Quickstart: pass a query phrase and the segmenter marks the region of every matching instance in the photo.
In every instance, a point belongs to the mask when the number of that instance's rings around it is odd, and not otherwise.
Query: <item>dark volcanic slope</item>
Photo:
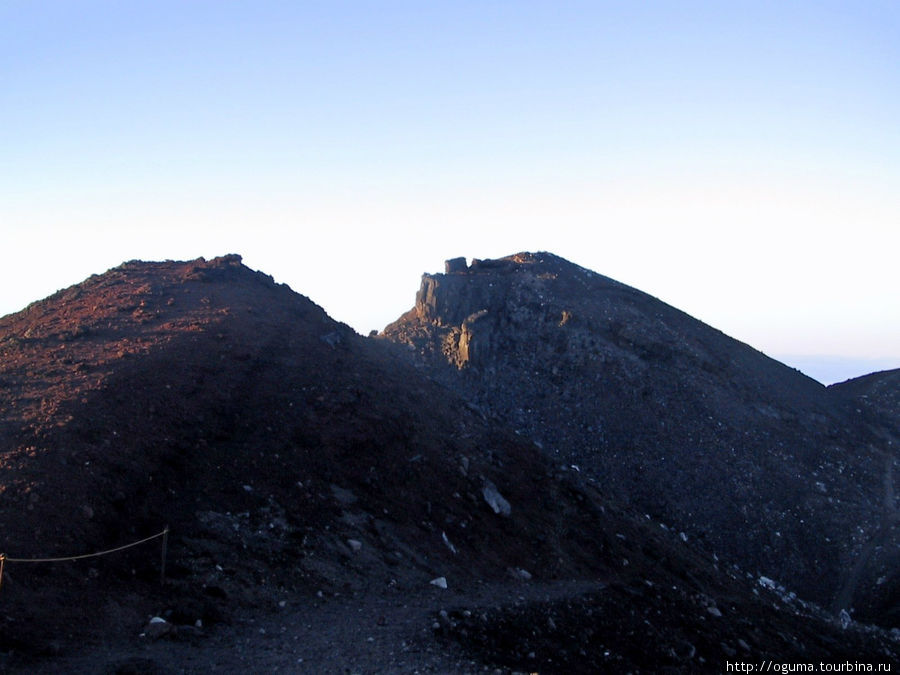
[[[900,567],[900,547],[898,543],[898,530],[900,526],[900,509],[895,488],[898,471],[896,458],[900,444],[900,369],[875,373],[830,386],[829,391],[844,404],[849,414],[875,433],[877,437],[872,449],[882,449],[884,472],[881,492],[883,503],[882,517],[878,528],[863,548],[841,590],[837,602],[849,603],[855,594],[862,616],[880,617],[885,623],[900,625],[900,575],[895,573]],[[861,595],[860,589],[873,589]]]
[[[308,672],[454,672],[498,665],[547,672],[716,672],[735,654],[751,659],[886,661],[897,651],[887,634],[840,624],[758,577],[724,566],[662,524],[623,509],[612,496],[543,456],[533,443],[472,411],[471,406],[397,357],[393,344],[361,338],[302,296],[227,256],[209,261],[128,263],[0,320],[0,541],[7,556],[0,598],[0,667],[76,672],[182,672],[195,668],[295,670],[299,648]],[[92,553],[156,533],[171,525],[165,586],[159,587],[159,540],[112,555],[65,563],[25,563],[13,559]],[[180,643],[137,637],[151,614],[165,614],[167,635]],[[416,628],[405,627],[416,607],[425,608]],[[446,592],[428,583],[444,576]]]
[[[498,577],[519,566],[546,578],[604,568],[593,545],[560,540],[560,534],[596,521],[573,497],[559,497],[569,488],[563,477],[556,477],[533,445],[485,423],[445,391],[327,315],[309,300],[244,267],[236,255],[209,261],[126,264],[0,320],[2,452],[0,456],[0,539],[9,558],[60,556],[100,550],[172,527],[174,562],[169,571],[174,581],[225,567],[207,581],[227,597],[257,583],[282,583],[291,587],[386,581],[403,573],[424,583],[437,576]],[[509,517],[495,514],[484,496],[496,489],[512,505]],[[367,572],[354,577],[349,538],[363,544],[355,559]],[[10,578],[31,578],[33,568],[9,563]],[[156,575],[157,559],[141,554],[148,575]]]
[[[589,472],[605,489],[616,493],[656,519],[668,522],[750,571],[778,578],[805,596],[824,602],[834,600],[863,551],[878,531],[884,514],[885,459],[896,460],[896,447],[820,384],[652,297],[552,255],[523,253],[499,260],[448,262],[447,274],[425,274],[413,309],[384,330],[383,337],[411,348],[409,353],[431,376],[470,399],[478,407],[539,442],[548,453]]]
[[[867,408],[872,413],[882,416],[884,424],[889,427],[893,424],[896,430],[896,421],[900,416],[900,369],[877,372],[830,386],[829,390],[847,400],[862,404],[861,408]]]

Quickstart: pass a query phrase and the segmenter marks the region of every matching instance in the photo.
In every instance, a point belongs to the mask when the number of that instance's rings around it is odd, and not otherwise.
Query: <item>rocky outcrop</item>
[[[434,378],[464,396],[480,410],[513,426],[521,434],[534,439],[557,462],[577,466],[607,491],[621,496],[655,519],[671,524],[746,571],[769,576],[820,602],[832,602],[882,520],[883,453],[888,449],[885,435],[819,383],[646,294],[547,253],[522,253],[498,260],[480,261],[450,274],[424,274],[414,309],[384,329],[383,338],[412,347],[409,355]]]
[[[465,271],[467,267],[466,260],[464,257],[458,257],[445,261],[445,274],[451,274]]]

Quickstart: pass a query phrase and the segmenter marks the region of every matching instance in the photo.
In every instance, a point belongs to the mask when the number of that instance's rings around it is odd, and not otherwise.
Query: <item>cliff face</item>
[[[882,520],[885,459],[896,461],[896,446],[820,384],[650,296],[547,253],[522,253],[498,260],[448,264],[447,273],[424,275],[414,309],[383,330],[383,338],[406,345],[413,360],[433,377],[465,397],[487,415],[501,419],[535,441],[561,463],[576,465],[606,490],[619,495],[654,518],[671,524],[743,568],[780,579],[808,597],[830,603]],[[884,560],[871,560],[869,577],[891,576]]]

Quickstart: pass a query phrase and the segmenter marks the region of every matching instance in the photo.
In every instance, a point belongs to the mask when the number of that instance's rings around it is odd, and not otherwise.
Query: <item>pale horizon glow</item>
[[[384,327],[412,305],[421,273],[440,271],[447,257],[497,257],[525,250],[545,250],[640,289],[825,382],[900,365],[900,124],[900,6],[892,2],[824,3],[412,2],[261,3],[81,0],[35,3],[15,1],[0,4],[0,230],[6,255],[0,270],[0,316],[131,259],[187,259],[239,252],[247,265],[272,275],[363,334]],[[810,356],[830,365],[818,373]]]

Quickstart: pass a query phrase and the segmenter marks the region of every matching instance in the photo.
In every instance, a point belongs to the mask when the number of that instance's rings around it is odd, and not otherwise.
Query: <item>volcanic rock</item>
[[[897,551],[896,529],[882,526],[893,514],[884,498],[885,485],[894,486],[888,467],[897,463],[900,384],[896,375],[885,374],[830,389],[651,296],[548,253],[521,253],[497,260],[476,260],[464,271],[454,264],[452,274],[424,274],[413,309],[385,329],[379,338],[413,348],[402,350],[419,368],[482,411],[538,444],[555,461],[578,466],[607,493],[616,495],[653,519],[681,530],[709,550],[755,574],[770,575],[805,596],[822,603],[860,604],[872,591],[877,574],[896,579],[897,565],[863,563],[864,571],[854,571],[875,541],[880,550]],[[854,575],[862,579],[849,593],[842,591]],[[852,397],[870,396],[861,406],[848,404]]]
[[[231,257],[156,263],[131,261],[0,320],[0,537],[6,557],[0,591],[0,669],[64,672],[115,672],[134,660],[135,639],[148,616],[164,617],[176,639],[140,642],[141,662],[159,673],[211,669],[276,671],[299,667],[315,672],[468,672],[507,665],[521,671],[552,652],[553,669],[572,673],[608,665],[602,649],[585,652],[568,641],[600,636],[619,664],[642,664],[675,650],[674,672],[691,672],[702,657],[711,664],[724,653],[718,645],[746,637],[757,657],[798,660],[805,654],[896,654],[889,634],[853,623],[836,643],[828,614],[789,595],[758,599],[749,580],[643,511],[634,511],[593,474],[566,469],[545,434],[543,454],[522,425],[510,428],[493,407],[462,397],[415,367],[389,341],[364,339],[307,299]],[[470,333],[468,357],[443,362],[454,375],[491,367],[498,346],[481,339],[494,328],[499,306],[460,307],[457,315]],[[478,274],[515,275],[519,262],[473,262]],[[460,617],[429,634],[433,612],[457,610],[437,602],[460,605]],[[672,644],[642,655],[648,634],[673,633]],[[714,622],[695,620],[711,602],[723,612]],[[453,580],[446,592],[435,593],[428,582],[441,577]],[[562,326],[577,326],[584,308],[572,307]],[[468,630],[483,616],[489,641]],[[534,326],[532,349],[545,339],[548,327]],[[429,296],[435,312],[446,304],[440,289]],[[829,476],[820,476],[836,499],[844,494]],[[535,625],[551,626],[553,619],[562,632],[533,633]],[[471,298],[490,299],[491,293],[472,284]],[[450,275],[466,281],[473,272],[468,268]],[[597,619],[598,615],[617,617],[618,627]],[[44,561],[87,555],[91,560]]]

